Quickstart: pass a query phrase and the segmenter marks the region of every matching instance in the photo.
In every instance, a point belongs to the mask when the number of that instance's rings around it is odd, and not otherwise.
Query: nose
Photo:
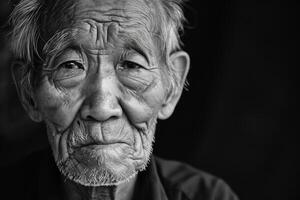
[[[86,97],[83,104],[81,108],[81,116],[83,120],[92,120],[102,122],[114,118],[119,118],[122,114],[122,110],[119,104],[118,99],[118,93],[116,85],[116,81],[113,77],[100,75],[99,74],[95,74],[91,81],[87,85],[85,88],[86,92],[85,90]]]

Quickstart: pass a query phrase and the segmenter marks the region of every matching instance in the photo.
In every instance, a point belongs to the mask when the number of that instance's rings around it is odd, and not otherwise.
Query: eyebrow
[[[129,50],[133,50],[140,54],[141,55],[147,60],[148,64],[152,65],[153,63],[152,64],[153,51],[152,43],[149,41],[144,41],[137,37],[131,37],[127,34],[126,36],[122,36],[121,39],[124,43],[124,48]]]
[[[145,50],[141,45],[137,45],[139,44],[135,42],[130,42],[132,43],[126,44],[125,49],[133,50],[137,52],[139,54],[143,56],[147,61],[149,65],[151,63],[151,61],[147,52],[147,50]]]

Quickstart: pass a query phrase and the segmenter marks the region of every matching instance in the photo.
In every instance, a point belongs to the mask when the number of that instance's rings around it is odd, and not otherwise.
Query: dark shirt
[[[182,163],[174,161],[169,161],[153,156],[152,156],[149,165],[145,171],[139,173],[134,194],[134,200],[179,200],[238,200],[236,196],[225,182],[213,176]],[[1,169],[1,197],[5,196],[8,199],[27,199],[33,200],[37,199],[44,200],[58,200],[63,199],[62,179],[49,149],[46,151],[36,153],[21,164]]]

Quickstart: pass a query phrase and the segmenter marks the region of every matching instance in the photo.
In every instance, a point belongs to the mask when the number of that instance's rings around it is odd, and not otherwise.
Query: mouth
[[[121,141],[116,141],[102,142],[96,141],[98,142],[93,142],[85,144],[82,144],[77,146],[73,146],[72,151],[72,152],[76,153],[83,152],[89,153],[87,152],[94,153],[100,153],[106,151],[115,150],[118,148],[122,148],[126,146],[130,146],[131,145],[127,142]]]
[[[75,147],[75,149],[79,149],[94,150],[100,150],[102,149],[115,147],[119,145],[129,145],[128,143],[119,141],[120,142],[102,142],[92,143],[81,145],[77,147]]]
[[[82,145],[73,149],[72,156],[74,158],[80,163],[81,163],[88,167],[98,167],[100,162],[102,166],[103,165],[104,165],[112,160],[116,159],[119,155],[119,153],[120,149],[124,149],[124,145],[128,146],[128,144],[124,142],[107,142],[103,143],[96,143],[98,144],[93,143]]]

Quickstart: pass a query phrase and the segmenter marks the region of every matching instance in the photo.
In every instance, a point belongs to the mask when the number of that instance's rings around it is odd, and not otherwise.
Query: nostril
[[[119,118],[122,114],[121,106],[117,104],[114,99],[98,99],[93,99],[97,97],[94,96],[92,96],[86,100],[82,106],[80,110],[80,114],[82,119],[88,121],[97,121],[102,122],[113,118],[115,119]]]
[[[116,116],[112,116],[108,119],[113,120],[118,119],[118,117]]]
[[[90,115],[89,115],[85,117],[85,120],[88,121],[100,121],[98,120],[92,116]],[[112,120],[117,119],[119,118],[116,116],[111,116],[105,120],[110,120],[108,119]],[[80,122],[76,122],[78,123],[79,126],[80,124]]]
[[[89,115],[85,118],[89,121],[95,120],[94,117],[93,117]]]

